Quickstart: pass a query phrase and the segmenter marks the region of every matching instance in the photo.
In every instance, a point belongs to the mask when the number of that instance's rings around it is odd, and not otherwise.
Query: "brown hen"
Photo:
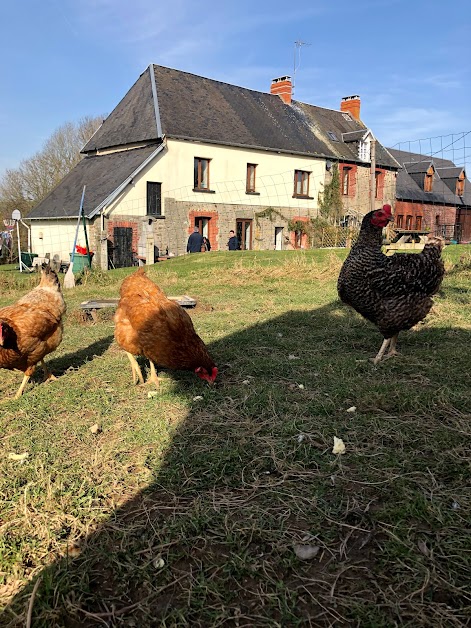
[[[120,298],[115,316],[115,339],[126,352],[131,364],[133,381],[144,383],[142,373],[135,356],[143,356],[150,361],[151,374],[148,381],[154,382],[158,386],[159,382],[154,365],[177,370],[193,370],[200,378],[213,383],[217,375],[218,370],[204,343],[195,331],[191,318],[181,306],[166,297],[163,291],[152,281],[146,275],[143,268],[140,269],[125,279],[121,285]]]
[[[33,374],[38,362],[42,363],[45,379],[50,380],[55,378],[49,371],[44,362],[44,357],[55,350],[61,342],[63,328],[62,319],[66,308],[57,274],[47,265],[41,272],[41,279],[39,285],[14,304],[0,309],[0,367],[11,370],[16,369],[24,372],[24,378],[14,398],[21,396],[30,378]]]

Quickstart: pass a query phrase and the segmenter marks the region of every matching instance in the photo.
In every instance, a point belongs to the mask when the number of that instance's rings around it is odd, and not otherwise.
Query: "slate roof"
[[[93,210],[122,183],[157,149],[157,144],[151,146],[97,156],[88,156],[81,160],[53,191],[40,202],[28,215],[28,219],[78,217],[83,186],[87,185],[84,200],[84,215],[88,217],[93,214]]]
[[[169,68],[151,65],[141,76],[83,149],[84,153],[129,143],[157,140],[163,135],[169,138],[183,139],[227,145],[269,150],[362,163],[358,156],[356,144],[342,142],[343,133],[367,130],[363,123],[351,118],[347,120],[341,112],[294,101],[289,105],[284,104],[279,96],[256,91]],[[379,166],[398,168],[398,165],[385,148],[377,143],[376,160]],[[332,140],[328,135],[329,131],[335,134],[339,141]],[[153,101],[153,78],[155,82],[155,101]],[[160,127],[156,120],[156,104]]]
[[[84,206],[85,216],[92,217],[99,211],[101,203],[122,184],[162,143],[164,137],[303,155],[360,164],[365,164],[358,157],[358,148],[355,141],[343,142],[344,133],[359,140],[368,130],[363,123],[340,111],[323,108],[296,101],[287,106],[279,96],[252,90],[173,69],[151,64],[135,83],[87,143],[82,150],[86,156],[41,203],[33,209],[27,218],[70,218],[78,215],[82,186],[87,185]],[[376,165],[397,170],[399,165],[387,149],[377,142],[376,149]],[[115,150],[125,146],[131,149],[102,155],[95,154],[105,149]]]
[[[388,150],[399,163],[403,165],[403,169],[398,172],[396,183],[396,199],[423,203],[442,204],[456,206],[471,206],[471,184],[469,180],[465,181],[464,193],[462,197],[455,195],[455,189],[456,179],[463,169],[458,167],[451,161],[436,157],[389,148]],[[435,172],[432,192],[425,192],[423,188],[424,175],[430,165],[434,166]],[[450,178],[450,174],[456,173],[454,179]]]

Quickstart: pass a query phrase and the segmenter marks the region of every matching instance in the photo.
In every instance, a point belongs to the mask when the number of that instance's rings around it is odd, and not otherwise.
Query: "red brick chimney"
[[[342,98],[340,110],[342,112],[350,114],[355,120],[360,120],[360,105],[361,103],[359,95],[353,95]]]
[[[292,96],[292,84],[290,76],[284,76],[282,77],[273,79],[270,89],[270,93],[275,95],[279,95],[285,104],[291,104]]]

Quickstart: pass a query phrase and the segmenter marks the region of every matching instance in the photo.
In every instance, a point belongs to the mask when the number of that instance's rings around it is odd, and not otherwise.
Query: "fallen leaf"
[[[243,380],[242,384],[247,385],[251,384],[250,383],[250,380],[246,379],[247,380]]]
[[[9,453],[8,455],[8,459],[16,461],[22,461],[26,459],[29,455],[27,452],[21,454]]]
[[[301,433],[301,434],[298,435],[297,439],[298,443],[300,443],[304,440],[305,436],[305,435]]]
[[[356,412],[357,408],[356,406],[353,406],[349,407],[346,411],[350,413],[352,413]]]
[[[151,390],[153,391],[149,391],[147,395],[148,398],[152,398],[156,396],[158,396],[159,392],[155,390]]]
[[[98,423],[96,423],[90,427],[90,432],[95,435],[101,433],[102,431],[102,429]]]
[[[299,359],[299,357],[292,354],[291,353],[288,357],[289,360],[295,360]]]
[[[333,454],[344,454],[346,450],[345,444],[344,444],[343,440],[338,438],[334,435],[334,445],[332,451]]]
[[[203,396],[199,395],[194,397],[193,396],[193,401],[199,401],[203,400]]]
[[[305,388],[303,384],[299,384],[298,388],[299,386],[299,389],[305,390],[303,389]]]
[[[313,558],[318,554],[320,550],[319,546],[306,545],[302,544],[294,544],[294,551],[297,557],[301,560],[309,560]]]

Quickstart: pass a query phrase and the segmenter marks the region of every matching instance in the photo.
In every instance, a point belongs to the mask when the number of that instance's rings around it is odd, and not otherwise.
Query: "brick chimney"
[[[359,95],[353,95],[342,98],[340,110],[342,112],[350,114],[355,120],[360,120],[360,105],[361,103]]]
[[[273,79],[270,89],[270,93],[275,95],[279,95],[285,104],[291,104],[292,96],[292,84],[290,76],[284,76],[282,77]]]

